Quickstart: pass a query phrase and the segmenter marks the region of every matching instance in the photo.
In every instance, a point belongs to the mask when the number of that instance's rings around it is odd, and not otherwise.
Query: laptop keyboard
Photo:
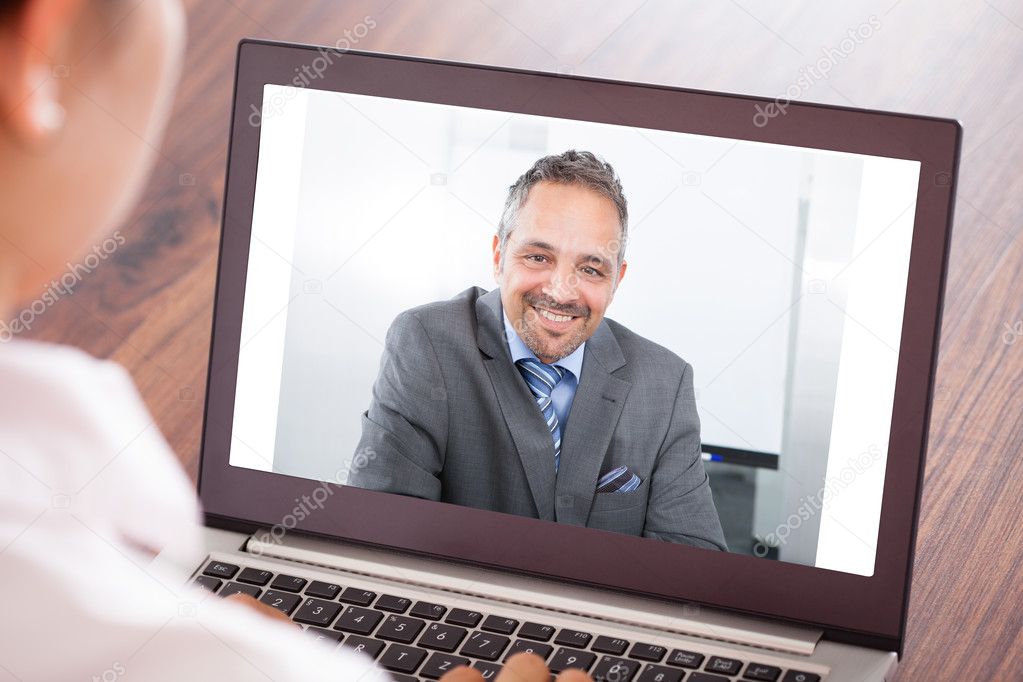
[[[194,579],[198,585],[222,597],[241,592],[283,612],[310,634],[330,645],[349,647],[372,657],[398,681],[436,680],[456,666],[469,665],[479,670],[485,680],[494,679],[506,658],[515,653],[526,650],[542,657],[554,674],[571,667],[585,670],[598,682],[727,682],[731,681],[820,682],[817,674],[685,650],[554,626],[546,623],[526,621],[413,599],[395,594],[380,594],[352,585],[336,584],[214,560]]]

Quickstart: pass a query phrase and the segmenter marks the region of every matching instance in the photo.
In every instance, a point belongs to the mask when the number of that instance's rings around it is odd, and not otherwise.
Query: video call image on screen
[[[260,143],[230,455],[232,465],[706,548],[866,575],[873,575],[920,166],[914,161],[266,84],[260,116]]]

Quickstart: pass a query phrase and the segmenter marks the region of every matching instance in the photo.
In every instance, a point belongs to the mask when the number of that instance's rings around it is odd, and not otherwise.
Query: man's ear
[[[501,269],[501,258],[502,256],[500,248],[500,241],[498,235],[495,234],[492,243],[493,271],[495,280],[499,280],[499,277]]]
[[[61,100],[63,94],[62,79],[67,77],[66,73],[58,73],[58,69],[67,69],[67,64],[60,63],[69,55],[70,37],[84,0],[27,0],[21,9],[13,11],[0,26],[0,72],[4,73],[4,78],[0,80],[0,109],[6,113],[0,124],[19,143],[30,148],[36,148],[50,139],[63,126],[65,113]]]
[[[615,284],[615,292],[620,284],[625,275],[627,268],[627,261],[623,261],[619,268],[617,278]]]

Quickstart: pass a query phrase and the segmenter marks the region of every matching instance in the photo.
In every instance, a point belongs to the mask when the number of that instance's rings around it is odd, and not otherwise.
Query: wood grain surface
[[[194,478],[198,456],[236,41],[247,36],[330,45],[347,38],[355,48],[769,96],[781,96],[811,66],[864,23],[877,28],[835,62],[829,74],[801,88],[797,99],[959,118],[966,130],[943,328],[937,394],[932,424],[906,654],[897,677],[901,680],[1023,679],[1023,455],[1023,338],[1011,331],[1023,315],[1023,252],[1020,226],[1023,219],[1023,5],[1016,1],[892,0],[876,3],[627,1],[611,3],[490,0],[429,1],[188,0],[189,46],[172,122],[164,141],[148,140],[162,151],[139,207],[121,230],[127,242],[69,295],[37,319],[27,337],[71,344],[127,365],[159,427]],[[351,32],[360,23],[375,25],[360,38]]]

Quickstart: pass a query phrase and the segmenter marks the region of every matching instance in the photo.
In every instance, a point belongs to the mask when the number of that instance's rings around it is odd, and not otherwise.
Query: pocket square
[[[621,493],[630,492],[638,488],[642,481],[640,477],[634,473],[626,466],[622,465],[615,468],[601,476],[597,483],[596,493]]]

